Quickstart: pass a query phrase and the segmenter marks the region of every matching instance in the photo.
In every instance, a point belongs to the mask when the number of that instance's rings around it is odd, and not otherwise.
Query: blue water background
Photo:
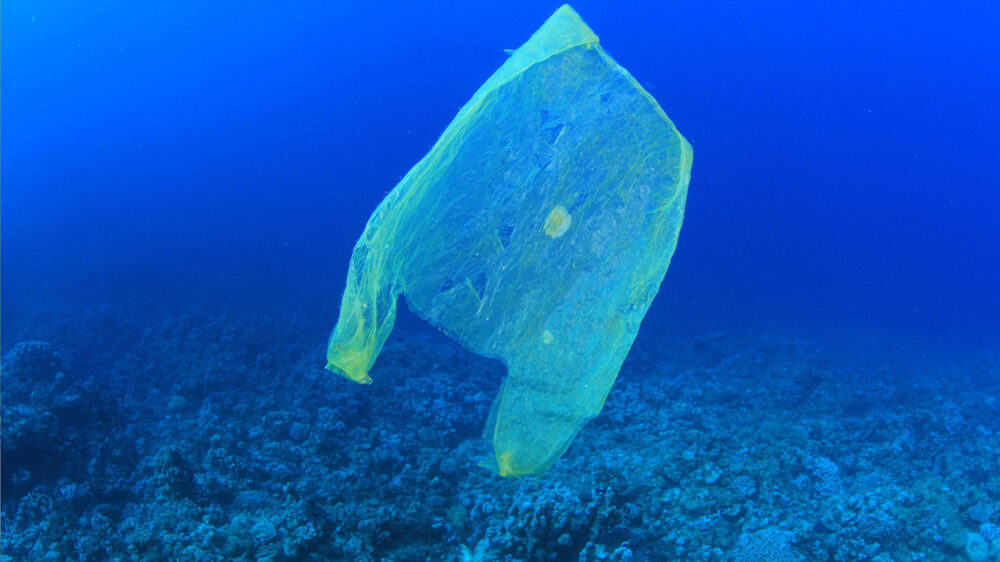
[[[505,371],[500,362],[472,355],[405,311],[371,372],[375,384],[362,387],[323,371],[326,338],[335,321],[352,248],[376,204],[425,153],[475,90],[559,5],[543,2],[3,1],[0,41],[0,352],[0,560],[546,560],[651,562],[658,560],[979,560],[1000,554],[1000,34],[1000,4],[985,2],[575,2],[610,54],[654,95],[695,149],[685,223],[672,265],[600,415],[587,424],[551,470],[535,478],[501,478],[477,463],[496,454],[480,436]]]
[[[87,1],[4,2],[2,16],[2,302],[5,333],[23,336],[18,324],[38,308],[56,304],[82,311],[105,303],[131,303],[143,308],[203,306],[234,310],[281,309],[326,314],[332,328],[352,246],[373,208],[430,146],[477,87],[559,6],[543,2],[146,2]],[[695,148],[695,162],[682,237],[667,277],[647,318],[643,333],[715,324],[841,341],[874,337],[955,347],[996,346],[1000,333],[1000,10],[994,2],[848,2],[827,5],[795,2],[581,2],[573,5],[600,37],[603,46],[653,94]]]

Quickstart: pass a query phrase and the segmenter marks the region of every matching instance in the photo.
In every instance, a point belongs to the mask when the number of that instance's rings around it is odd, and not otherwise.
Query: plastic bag
[[[600,48],[597,37],[568,5],[562,7],[473,95],[426,156],[416,164],[374,212],[353,252],[338,321],[329,342],[327,368],[358,382],[371,382],[368,373],[393,326],[398,295],[404,294],[411,309],[473,352],[502,360],[509,370],[488,421],[484,436],[494,444],[495,457],[485,463],[502,475],[532,474],[548,469],[560,456],[585,422],[598,414],[666,272],[681,228],[693,151],[653,98]]]

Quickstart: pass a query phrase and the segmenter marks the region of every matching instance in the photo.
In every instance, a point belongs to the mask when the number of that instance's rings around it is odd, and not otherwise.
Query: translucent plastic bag
[[[562,7],[473,95],[426,156],[416,164],[373,213],[353,253],[338,321],[329,342],[327,368],[357,382],[371,383],[368,373],[394,324],[397,296],[403,293],[411,309],[474,352],[504,361],[509,371],[488,421],[484,436],[494,444],[495,457],[486,463],[503,476],[543,472],[560,457],[584,422],[598,414],[666,272],[681,228],[693,151],[654,99],[599,46],[597,37],[568,5]]]

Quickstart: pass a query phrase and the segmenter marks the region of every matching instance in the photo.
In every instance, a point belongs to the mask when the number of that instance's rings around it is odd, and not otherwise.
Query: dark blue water
[[[201,393],[187,394],[175,373],[214,372],[244,360],[281,378],[282,369],[321,367],[327,332],[333,325],[352,247],[374,207],[431,145],[478,86],[559,6],[543,2],[137,2],[85,0],[2,4],[2,304],[5,354],[22,340],[49,340],[81,370],[91,368],[116,380],[157,379],[163,408],[171,395],[185,396],[196,416]],[[694,148],[695,159],[685,220],[676,254],[639,339],[656,349],[658,333],[678,338],[735,332],[807,341],[863,364],[874,359],[859,350],[896,349],[889,363],[912,364],[907,350],[919,349],[921,361],[1000,352],[1000,7],[992,1],[836,3],[642,2],[579,2],[573,4],[610,54],[654,96]],[[150,339],[172,313],[186,318],[158,340],[175,355],[193,354],[165,371]],[[233,326],[259,326],[255,342],[235,355],[218,338]],[[58,466],[25,476],[18,497],[35,487],[55,495]],[[963,370],[955,366],[921,373],[886,366],[883,373],[890,383]],[[1000,360],[976,362],[978,384],[996,384]],[[972,477],[983,500],[998,501],[995,476]],[[996,431],[996,408],[982,406],[982,418],[967,425]],[[207,341],[189,348],[179,342],[202,327]],[[474,410],[465,437],[473,441],[484,412]],[[676,353],[698,364],[699,339]],[[729,342],[711,353],[737,354],[741,344]],[[426,338],[418,319],[402,318],[417,336]],[[287,357],[266,347],[273,341],[287,342]],[[607,538],[609,552],[629,537]],[[781,356],[763,344],[758,357]],[[651,551],[681,557],[696,551]],[[125,501],[112,494],[91,503]],[[953,508],[963,514],[976,499]],[[497,378],[483,388],[492,396]]]
[[[182,302],[220,291],[239,301],[265,298],[293,307],[292,290],[338,292],[352,245],[372,208],[433,142],[471,93],[551,12],[556,4],[388,3],[363,7],[309,2],[282,6],[184,3],[13,2],[4,7],[3,92],[4,304],[88,294],[108,299],[147,293]],[[997,8],[986,3],[882,3],[807,9],[795,3],[610,6],[587,2],[575,6],[614,57],[651,91],[695,148],[696,160],[683,236],[655,315],[675,315],[674,302],[691,315],[727,313],[745,322],[880,329],[997,343],[1000,331],[1000,160],[995,156],[1000,137],[1000,45]]]

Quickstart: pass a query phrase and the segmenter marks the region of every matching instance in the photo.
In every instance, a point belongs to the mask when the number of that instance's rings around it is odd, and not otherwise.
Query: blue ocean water
[[[475,464],[487,450],[479,435],[504,367],[468,353],[412,315],[404,315],[374,371],[374,387],[358,387],[322,371],[326,338],[334,323],[352,248],[374,207],[433,143],[472,93],[560,4],[543,2],[219,3],[84,1],[3,3],[0,175],[3,386],[3,559],[191,559],[832,560],[997,559],[1000,551],[1000,38],[1000,9],[995,2],[767,3],[574,2],[608,52],[654,96],[694,148],[694,167],[679,248],[603,413],[586,427],[554,470],[536,478],[500,479]]]

